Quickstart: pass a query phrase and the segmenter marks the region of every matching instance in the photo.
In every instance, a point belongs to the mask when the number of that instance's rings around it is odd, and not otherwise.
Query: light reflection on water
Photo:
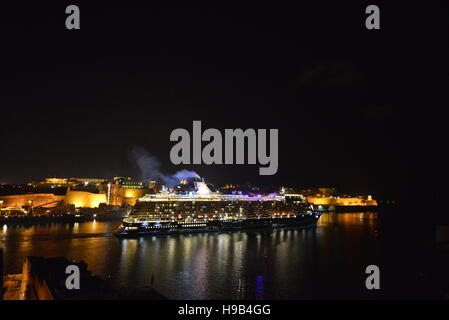
[[[378,258],[377,217],[375,213],[357,213],[339,214],[331,213],[322,215],[316,228],[300,229],[284,229],[269,231],[189,234],[129,239],[117,239],[111,234],[120,222],[90,222],[75,224],[54,224],[26,227],[10,226],[0,229],[0,244],[4,249],[5,272],[10,273],[20,273],[23,260],[26,256],[36,255],[49,257],[64,256],[70,259],[85,260],[93,273],[110,278],[117,286],[140,287],[150,285],[152,276],[154,277],[154,287],[169,298],[182,299],[264,299],[311,298],[318,297],[341,298],[346,293],[346,297],[359,296],[364,290],[365,265],[376,263]]]

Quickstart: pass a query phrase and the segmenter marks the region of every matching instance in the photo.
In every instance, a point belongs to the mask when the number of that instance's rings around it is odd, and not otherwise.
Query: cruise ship
[[[114,233],[117,237],[129,237],[151,235],[202,232],[213,232],[242,230],[260,228],[301,227],[314,226],[321,215],[319,211],[313,211],[302,195],[296,194],[247,195],[237,194],[226,195],[216,191],[201,178],[193,178],[188,181],[184,179],[172,192],[165,191],[155,194],[148,194],[138,200],[129,216],[125,218],[120,226]]]

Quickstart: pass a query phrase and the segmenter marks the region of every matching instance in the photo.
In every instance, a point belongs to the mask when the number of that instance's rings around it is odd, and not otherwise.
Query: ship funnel
[[[212,192],[204,181],[204,180],[200,182],[194,182],[195,186],[196,193],[203,195],[212,193]]]

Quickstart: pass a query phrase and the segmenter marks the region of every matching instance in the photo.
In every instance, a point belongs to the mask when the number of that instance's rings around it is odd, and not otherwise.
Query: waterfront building
[[[66,195],[64,199],[64,203],[68,205],[73,205],[78,208],[98,208],[101,203],[105,203],[107,202],[105,193],[81,190],[74,190],[68,186]]]
[[[49,258],[37,257],[27,257],[24,262],[21,274],[10,275],[6,276],[4,300],[46,300],[69,299],[77,299],[104,298],[111,297],[113,292],[107,282],[99,277],[93,276],[87,268],[87,264],[83,261],[71,261],[62,257]],[[69,290],[66,286],[66,280],[68,276],[65,269],[70,265],[74,265],[78,267],[79,271],[80,281],[83,285],[78,290]]]
[[[137,200],[147,194],[153,192],[153,191],[149,189],[148,184],[131,178],[132,177],[115,177],[111,182],[104,179],[83,179],[80,184],[74,187],[68,187],[64,201],[66,204],[73,205],[77,208],[97,208],[102,204],[114,206],[134,206]]]

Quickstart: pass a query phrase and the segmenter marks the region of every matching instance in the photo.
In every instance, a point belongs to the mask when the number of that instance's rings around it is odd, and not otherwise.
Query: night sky
[[[128,1],[119,6],[105,2],[100,6],[78,2],[49,5],[33,4],[2,7],[0,19],[1,58],[0,175],[1,183],[25,182],[50,176],[63,177],[110,177],[128,175],[139,177],[139,171],[132,157],[133,148],[143,148],[160,160],[164,172],[173,173],[181,169],[193,170],[213,183],[238,183],[283,184],[301,187],[335,186],[342,192],[360,194],[369,193],[379,198],[392,199],[405,184],[411,190],[430,177],[445,179],[443,152],[446,145],[443,111],[447,104],[437,98],[447,86],[447,73],[441,59],[448,59],[443,47],[447,45],[447,14],[438,3],[421,5],[405,2],[396,6],[379,3],[381,14],[381,30],[370,31],[365,28],[365,2],[305,5],[290,7],[257,4],[249,7],[152,7]],[[170,132],[177,127],[191,130],[193,120],[201,120],[204,128],[279,128],[279,170],[275,176],[258,176],[258,165],[205,165],[175,166],[170,164]],[[81,30],[65,30],[65,6],[69,4],[79,4],[81,12]]]

